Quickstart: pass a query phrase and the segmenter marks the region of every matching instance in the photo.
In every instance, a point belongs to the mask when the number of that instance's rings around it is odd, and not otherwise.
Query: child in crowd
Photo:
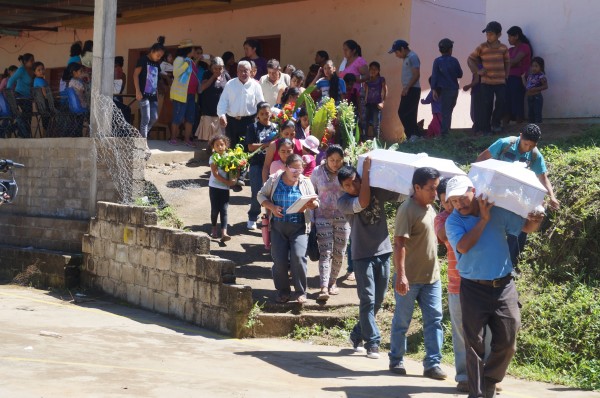
[[[271,162],[269,170],[269,175],[274,175],[277,171],[285,169],[285,164],[289,156],[294,155],[294,144],[291,139],[287,138],[282,138],[277,141],[276,147],[278,159]]]
[[[316,77],[318,73],[320,68],[320,64],[313,64],[309,67],[309,71],[306,77],[306,79],[304,83],[305,87],[309,87],[312,83]]]
[[[343,97],[348,103],[354,106],[356,116],[358,117],[358,108],[359,104],[360,96],[359,90],[354,86],[356,81],[356,76],[350,73],[349,74],[345,74],[343,79],[345,83],[347,89],[345,94]]]
[[[34,62],[32,69],[33,69],[35,78],[34,77],[33,86],[35,88],[43,88],[42,93],[46,99],[46,92],[45,88],[49,86],[45,78],[45,65],[41,62]]]
[[[77,63],[73,63],[68,66],[69,72],[67,78],[69,88],[73,88],[79,100],[80,104],[83,108],[89,108],[88,102],[87,98],[85,85],[83,79],[85,75],[84,70],[82,65]]]
[[[18,67],[14,65],[11,65],[11,66],[5,69],[3,74],[1,75],[0,88],[0,93],[6,88],[9,78],[17,71]]]
[[[438,90],[432,87],[429,93],[426,98],[421,100],[421,104],[431,104],[432,113],[433,117],[429,125],[425,134],[426,138],[435,138],[440,136],[441,132],[442,115],[441,108],[440,94]],[[429,80],[431,86],[431,76]]]
[[[218,238],[217,218],[220,214],[221,226],[221,242],[225,242],[231,239],[227,232],[227,213],[230,196],[229,188],[237,184],[237,181],[229,179],[227,172],[217,166],[214,159],[215,154],[222,155],[229,149],[230,143],[229,138],[223,135],[216,135],[210,140],[209,145],[213,153],[209,159],[209,164],[211,169],[211,173],[209,179],[209,195],[211,207],[211,226],[212,224],[211,238]]]
[[[545,73],[545,63],[543,58],[539,57],[534,57],[531,62],[530,71],[526,78],[523,76],[523,82],[526,88],[526,92],[528,107],[529,123],[542,123],[542,119],[543,97],[541,93],[542,91],[547,89],[548,87],[547,79]]]
[[[249,126],[246,134],[244,143],[248,152],[254,152],[261,148],[262,150],[252,156],[249,160],[250,169],[249,174],[251,190],[251,202],[248,216],[247,229],[255,229],[257,221],[261,211],[261,207],[256,198],[259,191],[263,184],[262,176],[262,172],[265,160],[266,151],[271,141],[274,140],[278,133],[276,124],[270,122],[270,107],[269,103],[262,101],[257,104],[257,121]]]
[[[256,63],[252,60],[247,61],[249,62],[251,66],[250,76],[253,80],[254,79],[258,72],[258,69]]]
[[[137,62],[133,75],[133,81],[135,89],[136,99],[139,103],[141,118],[139,131],[142,137],[147,138],[150,130],[158,118],[158,84],[160,73],[160,63],[165,51],[164,43],[165,39],[164,36],[159,36],[156,43],[151,46],[148,54],[141,57]]]
[[[308,136],[305,140],[301,140],[303,149],[302,159],[305,165],[303,174],[307,177],[310,177],[312,173],[316,166],[315,156],[319,154],[319,141],[316,137]]]
[[[267,181],[268,177],[277,171],[282,170],[285,166],[285,159],[281,159],[281,162],[277,162],[280,158],[280,153],[279,149],[281,140],[288,139],[292,146],[292,152],[302,157],[302,145],[299,139],[295,135],[296,131],[294,121],[288,120],[281,125],[280,130],[280,138],[272,142],[267,149],[265,156],[265,160],[262,173],[262,177],[263,183]]]
[[[325,64],[319,71],[319,72],[315,78],[316,81],[313,82],[321,92],[321,97],[326,97],[333,98],[337,105],[346,93],[346,85],[343,79],[338,76],[332,60],[328,60]]]
[[[283,73],[290,75],[290,76],[297,70],[295,66],[291,64],[287,64],[283,69]]]
[[[434,60],[430,85],[433,90],[434,99],[439,99],[441,106],[441,135],[444,136],[448,135],[451,126],[452,114],[457,101],[459,87],[458,80],[463,77],[463,72],[457,59],[452,56],[453,46],[453,41],[447,38],[443,38],[438,45],[441,56]],[[438,98],[437,90],[440,90],[439,98]]]
[[[380,138],[380,132],[381,114],[387,94],[387,87],[385,78],[380,75],[380,64],[375,61],[369,64],[369,78],[366,82],[365,86],[366,108],[366,116],[364,126],[364,134],[369,138]],[[371,123],[373,130],[373,135],[368,135],[369,126]]]
[[[306,108],[302,107],[297,111],[296,124],[296,138],[300,139],[304,139],[310,135],[310,122],[308,118],[308,114]]]
[[[304,77],[304,73],[300,70],[296,70],[291,73],[290,82],[289,87],[281,88],[278,93],[277,104],[285,104],[282,98],[283,98],[288,90],[293,89],[298,89],[298,95],[304,92],[305,88],[303,87]]]

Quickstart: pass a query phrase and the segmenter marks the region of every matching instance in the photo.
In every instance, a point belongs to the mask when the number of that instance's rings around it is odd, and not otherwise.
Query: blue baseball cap
[[[389,54],[393,53],[398,50],[400,50],[404,48],[408,48],[409,44],[404,40],[400,39],[395,41],[394,41],[392,46],[390,50],[388,52]]]

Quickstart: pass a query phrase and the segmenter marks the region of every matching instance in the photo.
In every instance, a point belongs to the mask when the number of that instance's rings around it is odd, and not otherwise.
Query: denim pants
[[[387,253],[378,256],[352,260],[356,279],[357,287],[357,291],[359,298],[359,321],[352,331],[350,336],[353,341],[365,341],[364,347],[367,348],[380,345],[381,335],[376,323],[376,315],[381,307],[388,286],[390,271],[390,261],[391,253]]]
[[[251,164],[249,170],[249,176],[250,180],[251,194],[250,207],[248,211],[248,221],[257,221],[259,216],[261,212],[261,204],[257,200],[257,194],[263,186],[262,179],[262,165],[257,165]]]
[[[442,314],[442,289],[440,280],[431,284],[410,284],[408,293],[403,296],[395,292],[395,298],[396,302],[391,331],[389,359],[390,365],[403,364],[403,359],[406,352],[407,341],[406,336],[413,314],[415,300],[422,311],[424,342],[426,354],[423,360],[424,369],[427,370],[439,365],[441,361],[441,351],[443,343]],[[396,274],[393,281],[395,286]]]
[[[280,294],[290,294],[291,290],[290,281],[288,274],[288,269],[291,270],[291,277],[296,293],[300,295],[306,294],[307,284],[307,258],[306,253],[308,242],[308,236],[305,223],[297,223],[274,221],[272,219],[270,232],[271,242],[271,253],[273,261],[272,274],[274,282],[275,288]]]
[[[139,130],[142,137],[146,138],[148,137],[148,133],[158,118],[158,102],[154,101],[144,98],[139,103],[141,117]]]
[[[491,129],[500,127],[502,119],[504,115],[506,102],[506,84],[493,85],[481,83],[482,102],[483,103],[482,110],[482,123],[481,127],[484,132],[491,132]]]
[[[456,105],[458,94],[458,89],[455,90],[451,89],[443,89],[441,93],[441,109],[442,113],[441,132],[442,135],[448,135],[451,125],[452,117],[453,110]]]
[[[542,94],[538,94],[527,97],[528,109],[528,118],[530,123],[542,123],[542,118],[543,98]]]
[[[382,111],[379,108],[377,104],[366,103],[366,114],[365,123],[364,134],[367,135],[369,125],[372,125],[373,129],[373,133],[374,137],[379,139],[381,130],[380,128],[381,122],[381,115]]]
[[[463,316],[463,327],[465,342],[469,391],[469,398],[482,397],[487,383],[498,383],[503,380],[510,362],[516,351],[516,337],[521,325],[518,294],[513,280],[501,287],[486,286],[465,278],[461,278],[460,294],[461,308]],[[484,342],[487,325],[491,332],[491,348],[489,352],[489,356],[485,359],[487,353]]]
[[[468,381],[466,358],[466,353],[464,333],[462,323],[462,313],[460,301],[460,294],[448,293],[448,304],[451,321],[453,349],[456,375],[454,380],[457,382],[464,382]],[[491,350],[491,332],[487,326],[484,341],[486,355],[484,358],[485,361]]]

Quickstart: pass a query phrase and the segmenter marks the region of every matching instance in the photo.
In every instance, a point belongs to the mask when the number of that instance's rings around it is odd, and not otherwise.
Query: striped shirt
[[[489,42],[485,42],[480,44],[469,57],[469,59],[481,65],[486,70],[486,74],[481,77],[481,84],[498,85],[505,84],[506,80],[506,68],[510,63],[508,48],[504,44],[500,43],[496,48],[492,47]]]
[[[289,186],[284,183],[282,176],[274,192],[272,200],[275,205],[283,207],[282,213],[284,218],[280,218],[273,216],[273,220],[282,222],[303,223],[305,222],[304,213],[298,213],[286,214],[288,208],[302,196],[299,185]]]

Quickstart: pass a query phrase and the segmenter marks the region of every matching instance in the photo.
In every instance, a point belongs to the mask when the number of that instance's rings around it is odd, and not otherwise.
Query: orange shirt
[[[456,269],[457,261],[455,254],[448,240],[441,242],[444,243],[447,249],[448,271],[448,293],[453,294],[460,294],[460,276],[458,270]],[[436,236],[439,230],[445,225],[446,220],[450,214],[444,210],[437,215],[434,220],[434,225]]]
[[[477,47],[469,57],[469,59],[481,65],[486,70],[486,74],[481,77],[481,82],[485,84],[494,85],[498,85],[505,84],[507,76],[506,71],[507,66],[510,65],[510,60],[508,48],[504,44],[499,43],[498,47],[494,48],[488,42],[484,42]]]

